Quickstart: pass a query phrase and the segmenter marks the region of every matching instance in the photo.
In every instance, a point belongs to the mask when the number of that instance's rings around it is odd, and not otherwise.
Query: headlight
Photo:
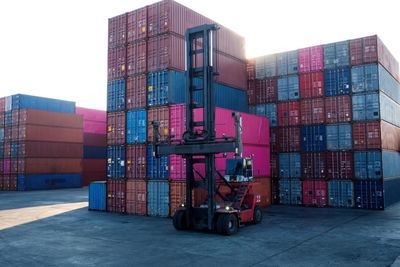
[[[181,208],[185,207],[185,204],[181,203],[183,204],[180,204],[180,207],[183,207]]]
[[[225,209],[226,211],[230,211],[232,208],[230,206],[226,206]]]

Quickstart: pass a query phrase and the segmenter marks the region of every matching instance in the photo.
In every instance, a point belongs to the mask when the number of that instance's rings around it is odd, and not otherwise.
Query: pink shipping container
[[[307,48],[301,49],[300,48],[298,52],[299,56],[299,72],[302,73],[306,73],[314,71],[318,71],[323,69],[323,46],[315,46]]]
[[[135,41],[141,39],[145,38],[147,35],[147,9],[145,6],[144,8],[138,9],[128,13],[127,16],[127,42],[130,43]]]
[[[126,26],[127,18],[126,14],[122,14],[122,15],[115,17],[109,19],[108,24],[108,44],[109,48],[111,48],[122,45],[126,42]]]
[[[9,159],[4,159],[3,168],[3,174],[10,174],[11,168],[11,160]]]
[[[312,180],[313,179],[324,179],[327,177],[327,173],[326,154],[323,152],[312,152],[308,153],[302,153],[301,156],[302,176],[303,178]]]
[[[255,83],[255,98],[256,104],[262,104],[266,103],[275,102],[277,101],[277,79],[275,78],[269,78],[261,80],[256,80]]]
[[[106,122],[87,121],[85,120],[83,124],[84,129],[84,133],[101,134],[106,134],[107,132]]]
[[[278,129],[278,148],[280,153],[283,152],[296,152],[300,151],[301,148],[300,143],[300,127],[284,127],[286,128],[282,128]]]
[[[108,80],[113,80],[121,78],[125,76],[126,72],[126,48],[124,47],[115,47],[117,48],[110,49],[108,52]]]
[[[147,56],[146,58],[147,52],[147,42],[144,40],[129,45],[127,48],[127,74],[131,76],[132,75],[138,74],[146,72],[147,67],[146,62],[147,64]]]
[[[173,181],[181,180],[185,180],[186,178],[186,161],[182,156],[178,155],[170,155],[169,158],[169,179]]]
[[[304,125],[318,124],[322,124],[325,122],[325,118],[324,99],[322,98],[316,98],[312,99],[308,99],[302,100],[300,102],[301,124]]]
[[[323,97],[324,95],[324,81],[323,72],[314,72],[310,73],[302,74],[299,76],[300,88],[300,98],[304,98]]]
[[[76,107],[76,114],[84,115],[84,121],[91,121],[102,122],[106,123],[107,119],[107,115],[106,111],[93,109],[78,107]]]
[[[0,114],[3,112],[5,112],[5,97],[1,97],[0,100]]]
[[[131,77],[127,79],[126,84],[126,102],[127,108],[128,110],[145,108],[146,106],[146,84],[147,78],[146,80],[146,75],[138,75],[140,76]]]
[[[279,103],[277,104],[278,122],[278,126],[296,126],[300,124],[300,105],[298,101],[295,101],[291,102],[287,102]]]
[[[107,145],[121,145],[125,143],[125,132],[126,134],[125,125],[126,120],[125,116],[125,112],[122,111],[120,112],[107,113]]]
[[[351,99],[349,95],[344,95],[340,96],[336,96],[330,97],[325,98],[325,117],[326,123],[327,123],[350,122],[351,120],[352,109],[351,104]]]
[[[327,167],[328,179],[353,179],[353,153],[348,151],[341,151],[337,152],[325,152],[327,153],[326,158],[327,156]]]
[[[323,207],[327,205],[327,183],[324,181],[304,181],[302,182],[303,190],[303,204],[307,206],[312,206]]]
[[[137,144],[139,145],[127,145],[126,148],[126,177],[129,178],[146,178],[147,155],[146,145],[142,144]]]

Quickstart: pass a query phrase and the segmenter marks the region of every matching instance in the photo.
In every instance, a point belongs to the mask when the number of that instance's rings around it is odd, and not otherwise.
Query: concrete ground
[[[351,266],[400,266],[400,259],[395,261],[400,254],[400,205],[396,205],[384,211],[373,211],[325,208],[326,209],[280,206],[275,206],[264,210],[264,219],[262,224],[241,228],[237,234],[229,237],[205,232],[176,231],[173,227],[170,219],[162,218],[133,216],[87,211],[87,188],[49,191],[21,192],[0,192],[0,266],[185,266]]]

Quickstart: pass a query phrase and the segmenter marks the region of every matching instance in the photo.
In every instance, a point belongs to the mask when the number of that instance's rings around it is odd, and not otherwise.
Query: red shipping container
[[[96,181],[103,181],[107,179],[106,176],[106,172],[98,171],[92,171],[94,172],[86,171],[88,172],[83,171],[82,176],[82,186],[88,186],[91,182]]]
[[[3,190],[5,191],[9,191],[9,187],[10,177],[9,175],[3,175]]]
[[[55,174],[72,173],[82,173],[83,165],[82,159],[64,158],[18,158],[18,174],[47,174],[51,173]]]
[[[19,124],[30,125],[36,125],[67,128],[83,129],[84,116],[83,115],[67,113],[41,110],[33,109],[20,109],[19,112]]]
[[[353,67],[355,65],[359,65],[363,63],[363,51],[362,38],[360,38],[358,39],[351,40],[349,41],[350,53],[350,63]]]
[[[138,75],[140,76],[131,77],[126,80],[126,105],[128,110],[137,109],[141,109],[146,107],[146,100],[147,102],[146,93],[146,84],[147,82],[146,75]]]
[[[107,179],[107,211],[110,212],[121,213],[125,213],[126,209],[126,183],[124,179]]]
[[[313,73],[302,74],[299,76],[300,86],[300,98],[304,98],[323,97],[324,95],[324,81],[323,72],[311,72]]]
[[[329,97],[325,98],[325,117],[326,123],[330,123],[349,122],[351,121],[352,108],[351,105],[351,99],[349,95],[343,95],[341,96],[337,96]]]
[[[278,138],[278,128],[270,128],[270,145],[271,153],[278,153],[279,149],[278,148],[278,140],[279,136]]]
[[[13,158],[11,159],[10,160],[10,173],[13,174],[18,174],[18,160],[17,158]]]
[[[0,114],[4,112],[5,112],[5,97],[1,97],[0,100]]]
[[[247,79],[250,80],[254,80],[255,78],[255,59],[247,59],[247,63],[246,67],[247,73]]]
[[[253,80],[249,80],[248,82],[247,93],[246,91],[247,95],[248,104],[251,105],[255,105],[256,103],[255,86],[255,81]]]
[[[104,147],[107,145],[106,136],[106,134],[98,134],[88,133],[84,133],[83,141],[83,145],[85,146],[89,146]]]
[[[18,176],[16,175],[10,175],[9,177],[8,186],[8,190],[11,191],[17,191],[18,187]]]
[[[126,214],[142,215],[142,216],[146,215],[147,209],[146,203],[147,199],[147,190],[146,181],[142,180],[135,180],[130,179],[126,180]]]
[[[126,41],[127,15],[123,14],[109,19],[108,24],[108,47],[111,48],[116,46],[123,45]]]
[[[5,190],[4,183],[4,176],[2,172],[2,160],[0,160],[0,191],[1,191]]]
[[[309,99],[301,100],[300,103],[301,121],[301,125],[322,124],[325,122],[324,98],[316,98],[314,99]]]
[[[107,164],[106,159],[83,159],[83,172],[101,172],[105,173],[107,168],[106,169]]]
[[[353,179],[354,175],[353,174],[353,153],[348,151],[342,151],[338,152],[326,152],[327,154],[327,165],[328,179]]]
[[[5,124],[5,113],[4,112],[0,112],[0,127],[3,128]]]
[[[298,101],[295,101],[291,102],[287,102],[279,103],[277,104],[278,114],[278,126],[296,126],[300,124],[300,105]]]
[[[3,174],[10,174],[11,170],[11,168],[10,159],[4,159],[3,162]]]
[[[276,154],[271,154],[270,161],[271,177],[273,178],[275,178],[279,177],[278,159],[278,155]]]
[[[303,204],[307,206],[312,206],[323,207],[327,205],[327,183],[324,181],[307,181],[307,180],[302,182],[303,190]]]
[[[310,179],[308,180],[317,179],[325,179],[327,175],[326,153],[322,152],[313,152],[309,153],[302,153],[301,155],[302,177],[305,179]]]
[[[232,87],[242,90],[245,90],[247,85],[246,70],[246,63],[231,56],[229,56],[219,53],[214,56],[214,65],[217,70],[219,74],[216,78],[216,82]]]
[[[147,9],[145,6],[144,8],[138,9],[128,13],[127,16],[127,39],[128,43],[130,43],[136,40],[142,39],[146,37],[147,35]]]
[[[378,121],[376,122],[367,122],[353,123],[353,149],[357,150],[374,149],[381,149],[381,135],[380,122]]]
[[[257,196],[256,201],[256,205],[257,205],[263,208],[271,206],[271,197],[272,199],[271,190],[271,178],[264,178],[259,177],[261,178],[254,178],[254,183],[250,189],[249,192],[251,194],[256,194]]]
[[[127,74],[129,75],[133,75],[142,73],[146,72],[147,67],[146,62],[147,64],[147,56],[146,58],[147,52],[147,43],[144,39],[144,41],[140,41],[129,45],[127,48]]]
[[[107,144],[110,145],[121,145],[125,143],[125,131],[126,133],[125,126],[126,120],[125,116],[125,112],[121,111],[122,112],[116,112],[108,113],[107,116]]]
[[[126,72],[126,48],[124,47],[115,47],[117,48],[110,49],[108,52],[108,80],[113,80],[117,79],[122,78],[125,76]]]
[[[185,204],[186,200],[186,182],[178,182],[174,181],[169,183],[170,201],[170,216],[173,217],[176,211],[180,206],[180,205]]]
[[[276,102],[277,100],[277,79],[275,78],[267,78],[269,79],[257,80],[255,82],[255,98],[256,104],[261,104],[265,103]]]
[[[11,126],[18,126],[19,122],[19,110],[12,110],[11,115],[12,113],[11,117],[12,115],[11,120]]]
[[[297,152],[301,150],[300,141],[301,137],[300,136],[300,127],[287,127],[283,128],[278,129],[278,152]]]
[[[11,141],[18,141],[19,139],[19,128],[16,124],[15,126],[12,126],[11,129]]]
[[[271,179],[271,183],[272,199],[272,204],[276,205],[279,204],[280,204],[280,198],[279,183],[279,179]]]
[[[126,177],[129,178],[146,178],[146,169],[147,163],[146,165],[147,154],[146,145],[142,144],[137,144],[139,145],[127,145],[126,148]]]
[[[147,140],[153,140],[154,130],[153,126],[152,125],[152,121],[159,121],[160,123],[159,131],[160,133],[160,140],[163,141],[167,139],[169,137],[170,133],[169,129],[170,127],[170,112],[169,107],[160,107],[156,108],[152,108],[147,111]],[[181,138],[180,136],[179,139]]]
[[[11,142],[12,136],[12,127],[5,127],[4,130],[4,142]]]
[[[384,121],[381,121],[381,131],[382,149],[387,150],[400,151],[400,128],[393,125]]]
[[[7,142],[9,141],[5,142],[4,143],[4,147],[3,156],[6,160],[6,158],[10,158],[11,154],[11,142]]]

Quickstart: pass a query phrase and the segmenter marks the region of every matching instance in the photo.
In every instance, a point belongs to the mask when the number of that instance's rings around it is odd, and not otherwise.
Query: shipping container
[[[11,158],[10,161],[10,174],[18,174],[19,169],[17,168],[19,168],[18,165],[18,159],[16,158]]]
[[[147,71],[147,44],[146,40],[142,40],[144,41],[139,41],[131,44],[126,47],[127,51],[126,53],[127,57],[126,61],[127,65],[127,75],[131,76],[139,74],[144,73]]]
[[[12,109],[12,96],[9,96],[5,97],[5,112],[11,111]]]
[[[125,99],[126,95],[125,92],[126,84],[126,80],[124,79],[118,79],[120,80],[109,81],[107,84],[107,111],[110,112],[121,111],[125,109]]]
[[[278,179],[274,179],[272,178],[271,180],[272,202],[273,205],[279,204],[280,202],[279,195],[280,197],[279,185],[279,181]]]
[[[380,115],[379,94],[377,93],[370,93],[368,94],[361,94],[353,95],[352,98],[352,106],[353,120],[356,121],[374,120],[378,120],[380,119]]]
[[[106,192],[107,186],[106,188],[107,182],[105,181],[98,181],[96,182],[91,182],[89,186],[89,210],[93,210],[106,211]]]
[[[129,43],[145,38],[147,35],[147,7],[144,7],[127,13],[127,42]]]
[[[328,181],[328,205],[334,207],[341,207],[350,208],[354,207],[354,189],[353,182],[348,180],[330,180],[332,181]]]
[[[18,142],[14,141],[12,143],[11,141],[10,152],[10,158],[17,158],[18,156],[18,146],[19,146]]]
[[[82,174],[82,186],[88,186],[91,182],[96,181],[102,181],[106,179],[106,171],[86,171],[84,170]],[[105,162],[104,165],[106,165]],[[84,161],[85,163],[85,160]]]
[[[301,147],[300,146],[300,127],[286,127],[282,128],[278,128],[278,152],[300,152]]]
[[[171,105],[169,111],[170,111],[169,115],[170,121],[170,131],[171,139],[173,140],[177,140],[182,139],[183,134],[186,130],[186,108],[185,104],[178,104],[176,105]]]
[[[354,176],[353,171],[353,153],[349,151],[340,151],[338,152],[328,152],[326,153],[327,161],[327,175],[328,179],[342,180],[343,179],[353,179]]]
[[[382,172],[382,155],[381,151],[374,150],[372,151],[354,151],[354,171],[355,179],[359,180],[374,179],[381,179],[383,175]]]
[[[126,180],[126,213],[130,214],[139,215],[146,215],[146,208],[147,192],[147,188],[146,181],[142,180],[135,180],[130,179]]]
[[[383,149],[382,154],[382,162],[383,176],[385,180],[386,181],[391,179],[395,179],[399,177],[400,177],[400,167],[398,163],[400,159],[400,153],[397,151],[384,151]]]
[[[11,152],[11,142],[6,142],[4,143],[3,154],[3,158],[10,158]]]
[[[323,47],[324,69],[331,69],[339,67],[344,67],[349,66],[350,62],[350,58],[349,41],[341,41],[343,42],[338,42],[324,45]]]
[[[287,178],[292,179],[301,177],[301,161],[300,154],[298,153],[280,153],[279,156],[279,176],[282,180],[282,178]]]
[[[268,79],[256,80],[255,81],[255,104],[262,104],[266,103],[275,102],[277,99],[277,78],[266,78]]]
[[[326,123],[350,122],[352,117],[351,115],[352,113],[351,100],[350,96],[346,95],[341,95],[343,96],[339,96],[327,97],[325,99],[325,119]]]
[[[153,147],[154,146],[150,145],[147,148],[147,176],[149,179],[158,180],[164,180],[169,178],[169,157],[168,155],[160,156],[159,158],[153,157]]]
[[[350,68],[338,68],[340,69],[336,69],[326,70],[324,72],[324,86],[325,96],[334,96],[338,95],[349,94],[350,93],[351,83],[351,75]]]
[[[328,200],[327,191],[327,183],[324,181],[307,180],[302,182],[303,190],[303,204],[307,206],[311,206],[324,207],[327,205],[327,198]]]
[[[383,186],[384,184],[384,203],[385,207],[387,207],[399,201],[399,196],[398,192],[400,191],[400,179],[398,178],[394,179],[385,180]]]
[[[309,99],[301,100],[300,103],[300,110],[301,118],[300,123],[301,125],[322,124],[325,122],[325,116],[324,99],[322,98],[316,98],[314,99]]]
[[[123,146],[111,146],[107,147],[107,177],[110,178],[124,178],[125,176],[125,147]]]
[[[107,145],[121,145],[125,143],[126,134],[125,136],[126,129],[126,125],[125,124],[126,120],[126,116],[124,111],[119,111],[121,112],[116,112],[108,113],[107,116]]]
[[[106,147],[96,147],[84,146],[83,149],[83,158],[88,159],[106,159],[107,152]]]
[[[304,98],[323,97],[324,95],[324,77],[323,72],[310,72],[312,73],[308,73],[299,75],[299,79],[300,87],[299,85],[300,94],[300,98]]]
[[[279,182],[279,200],[281,204],[300,205],[302,204],[302,182],[298,179],[290,179],[292,180],[284,179],[280,179]]]
[[[278,117],[278,126],[296,126],[300,124],[300,105],[298,101],[295,101],[291,102],[277,103]]]
[[[126,80],[126,107],[128,110],[137,109],[142,109],[146,107],[147,100],[146,91],[147,91],[146,86],[147,80],[146,75],[140,75],[132,77],[131,77]]]
[[[279,144],[278,145],[279,137],[278,133],[279,129],[275,128],[271,128],[270,131],[270,143],[271,153],[278,153],[279,148],[278,150]]]
[[[127,145],[126,148],[126,177],[129,178],[142,178],[142,179],[146,178],[147,156],[147,150],[146,145],[142,144],[137,144],[139,145]]]
[[[107,126],[106,122],[102,122],[90,121],[85,120],[83,124],[84,132],[84,133],[103,134],[105,137],[107,133]]]
[[[82,143],[71,143],[49,142],[25,141],[27,142],[19,142],[17,152],[18,150],[18,157],[21,158],[83,158],[83,147]],[[104,158],[105,158],[105,153],[103,154]]]
[[[84,133],[83,140],[83,144],[86,146],[106,146],[106,134],[98,134],[88,133]]]
[[[126,14],[122,14],[122,15],[111,18],[108,21],[108,47],[111,48],[123,45],[126,41],[126,30],[127,16]]]
[[[37,141],[54,142],[77,143],[83,143],[83,129],[66,128],[45,126],[35,125],[20,125],[19,130],[18,136],[19,141]]]
[[[375,102],[368,112],[368,116],[370,117],[378,117],[379,119],[379,114],[376,116],[376,112],[380,111],[380,118],[385,121],[390,123],[398,127],[400,127],[400,106],[399,104],[395,102],[383,93],[379,93],[379,102],[377,105]],[[380,105],[380,109],[379,111],[379,107],[375,108]]]
[[[269,55],[264,57],[264,60],[265,76],[267,78],[276,76],[277,68],[276,56],[274,53],[273,55]]]
[[[261,178],[254,178],[254,182],[252,186],[249,191],[250,194],[255,194],[257,195],[256,200],[256,205],[261,206],[259,207],[263,208],[271,206],[271,197],[272,199],[271,192],[271,178],[263,177],[259,177]]]
[[[376,122],[369,122],[353,123],[353,148],[358,150],[373,149],[381,149],[381,134],[380,121]]]
[[[354,186],[356,207],[363,209],[384,209],[384,190],[382,181],[355,181]]]
[[[379,82],[380,78],[378,75],[378,65],[376,64],[367,64],[369,65],[354,66],[351,68],[352,88],[352,92],[355,93],[361,93],[371,91],[375,91],[380,89]]]
[[[106,115],[106,111],[93,109],[78,107],[76,107],[76,114],[79,114],[84,116],[84,121],[89,121],[102,122],[106,123],[107,120]]]
[[[5,112],[5,97],[0,97],[0,114]]]
[[[127,120],[126,118],[127,124],[127,138],[126,143],[131,144],[145,143],[147,139],[147,111],[142,109],[137,109],[139,110],[132,110],[127,112]]]
[[[5,127],[5,112],[0,112],[0,127],[3,128]]]
[[[18,175],[18,191],[33,190],[44,190],[66,188],[77,188],[82,187],[82,175],[77,173],[75,174],[64,173],[62,174],[40,174],[22,175]]]
[[[126,181],[123,179],[108,179],[107,182],[107,211],[110,212],[121,213],[125,213],[126,211]]]
[[[246,59],[246,68],[247,76],[247,80],[254,80],[255,78],[255,59]],[[0,100],[0,111],[1,109],[1,98]]]
[[[169,183],[166,181],[149,181],[147,184],[147,215],[154,216],[167,217],[169,214]]]
[[[7,111],[6,113],[5,111],[4,118],[4,123],[5,127],[10,127],[12,124],[12,111]]]
[[[83,129],[83,122],[84,120],[83,115],[71,114],[59,112],[46,111],[33,109],[19,109],[19,125],[36,125],[56,127],[69,128]],[[17,126],[18,123],[14,125]]]
[[[18,126],[19,122],[19,114],[20,110],[19,109],[17,110],[12,110],[11,113],[11,126]]]
[[[171,181],[184,180],[186,179],[186,160],[180,155],[169,155],[169,178]]]
[[[309,153],[302,153],[301,155],[302,177],[304,179],[312,180],[313,179],[325,179],[327,176],[327,166],[326,153],[324,152],[313,152]]]
[[[301,150],[304,152],[309,152],[324,151],[326,148],[326,132],[325,125],[322,125],[318,126],[302,126],[301,129]]]
[[[285,75],[296,74],[298,73],[298,65],[299,67],[298,60],[298,51],[296,50],[294,51],[287,52],[281,53],[276,55],[277,61],[277,76],[281,76]]]
[[[109,81],[123,78],[126,74],[126,48],[124,47],[117,47],[108,50],[108,79]]]
[[[352,148],[353,135],[352,134],[352,128],[351,124],[342,124],[326,125],[326,134],[327,150],[333,151],[340,150],[351,150]]]
[[[0,164],[1,164],[3,163],[2,159],[4,158],[4,143],[0,142]],[[2,166],[4,165],[1,165],[0,168],[0,174],[2,174],[3,168]]]
[[[248,105],[252,105],[256,104],[256,98],[255,85],[255,81],[253,80],[249,80],[248,83],[246,94],[248,102]]]
[[[265,77],[265,70],[264,57],[259,57],[255,58],[255,78],[258,79],[264,79]]]
[[[299,62],[299,73],[306,73],[314,71],[322,70],[323,68],[323,47],[321,46],[313,46],[315,47],[311,47],[298,50]]]
[[[170,212],[170,216],[173,217],[176,211],[182,204],[186,204],[186,182],[182,181],[178,182],[174,181],[169,183],[170,203],[169,202]]]
[[[400,79],[398,80],[394,79],[381,65],[378,65],[379,83],[379,90],[380,90],[397,103],[400,103]]]
[[[277,97],[278,101],[284,101],[295,100],[299,99],[300,95],[299,88],[299,76],[297,75],[289,75],[291,76],[282,77],[277,79]]]
[[[45,174],[52,173],[56,174],[71,173],[82,173],[82,158],[18,158],[18,174]]]
[[[381,143],[381,148],[385,150],[400,151],[400,128],[392,124],[388,123],[384,121],[380,121],[380,127],[381,139],[382,145]]]
[[[0,143],[4,142],[4,128],[0,128]]]
[[[48,98],[28,95],[21,94],[17,94],[12,96],[12,110],[23,109],[35,109],[49,111],[68,113],[75,113],[75,102],[55,99]]]
[[[170,112],[169,107],[158,107],[156,108],[152,108],[147,110],[147,139],[149,142],[153,142],[154,138],[154,128],[152,124],[153,121],[157,121],[160,123],[159,127],[160,141],[164,141],[167,140],[170,135],[169,129],[170,127]]]
[[[255,106],[255,115],[269,118],[270,127],[276,127],[277,125],[277,105],[274,103],[271,103],[267,104],[260,104]]]
[[[102,175],[103,177],[107,176],[105,175],[107,167],[107,163],[106,159],[83,159],[83,172],[91,172],[93,173],[98,172],[102,172]]]

